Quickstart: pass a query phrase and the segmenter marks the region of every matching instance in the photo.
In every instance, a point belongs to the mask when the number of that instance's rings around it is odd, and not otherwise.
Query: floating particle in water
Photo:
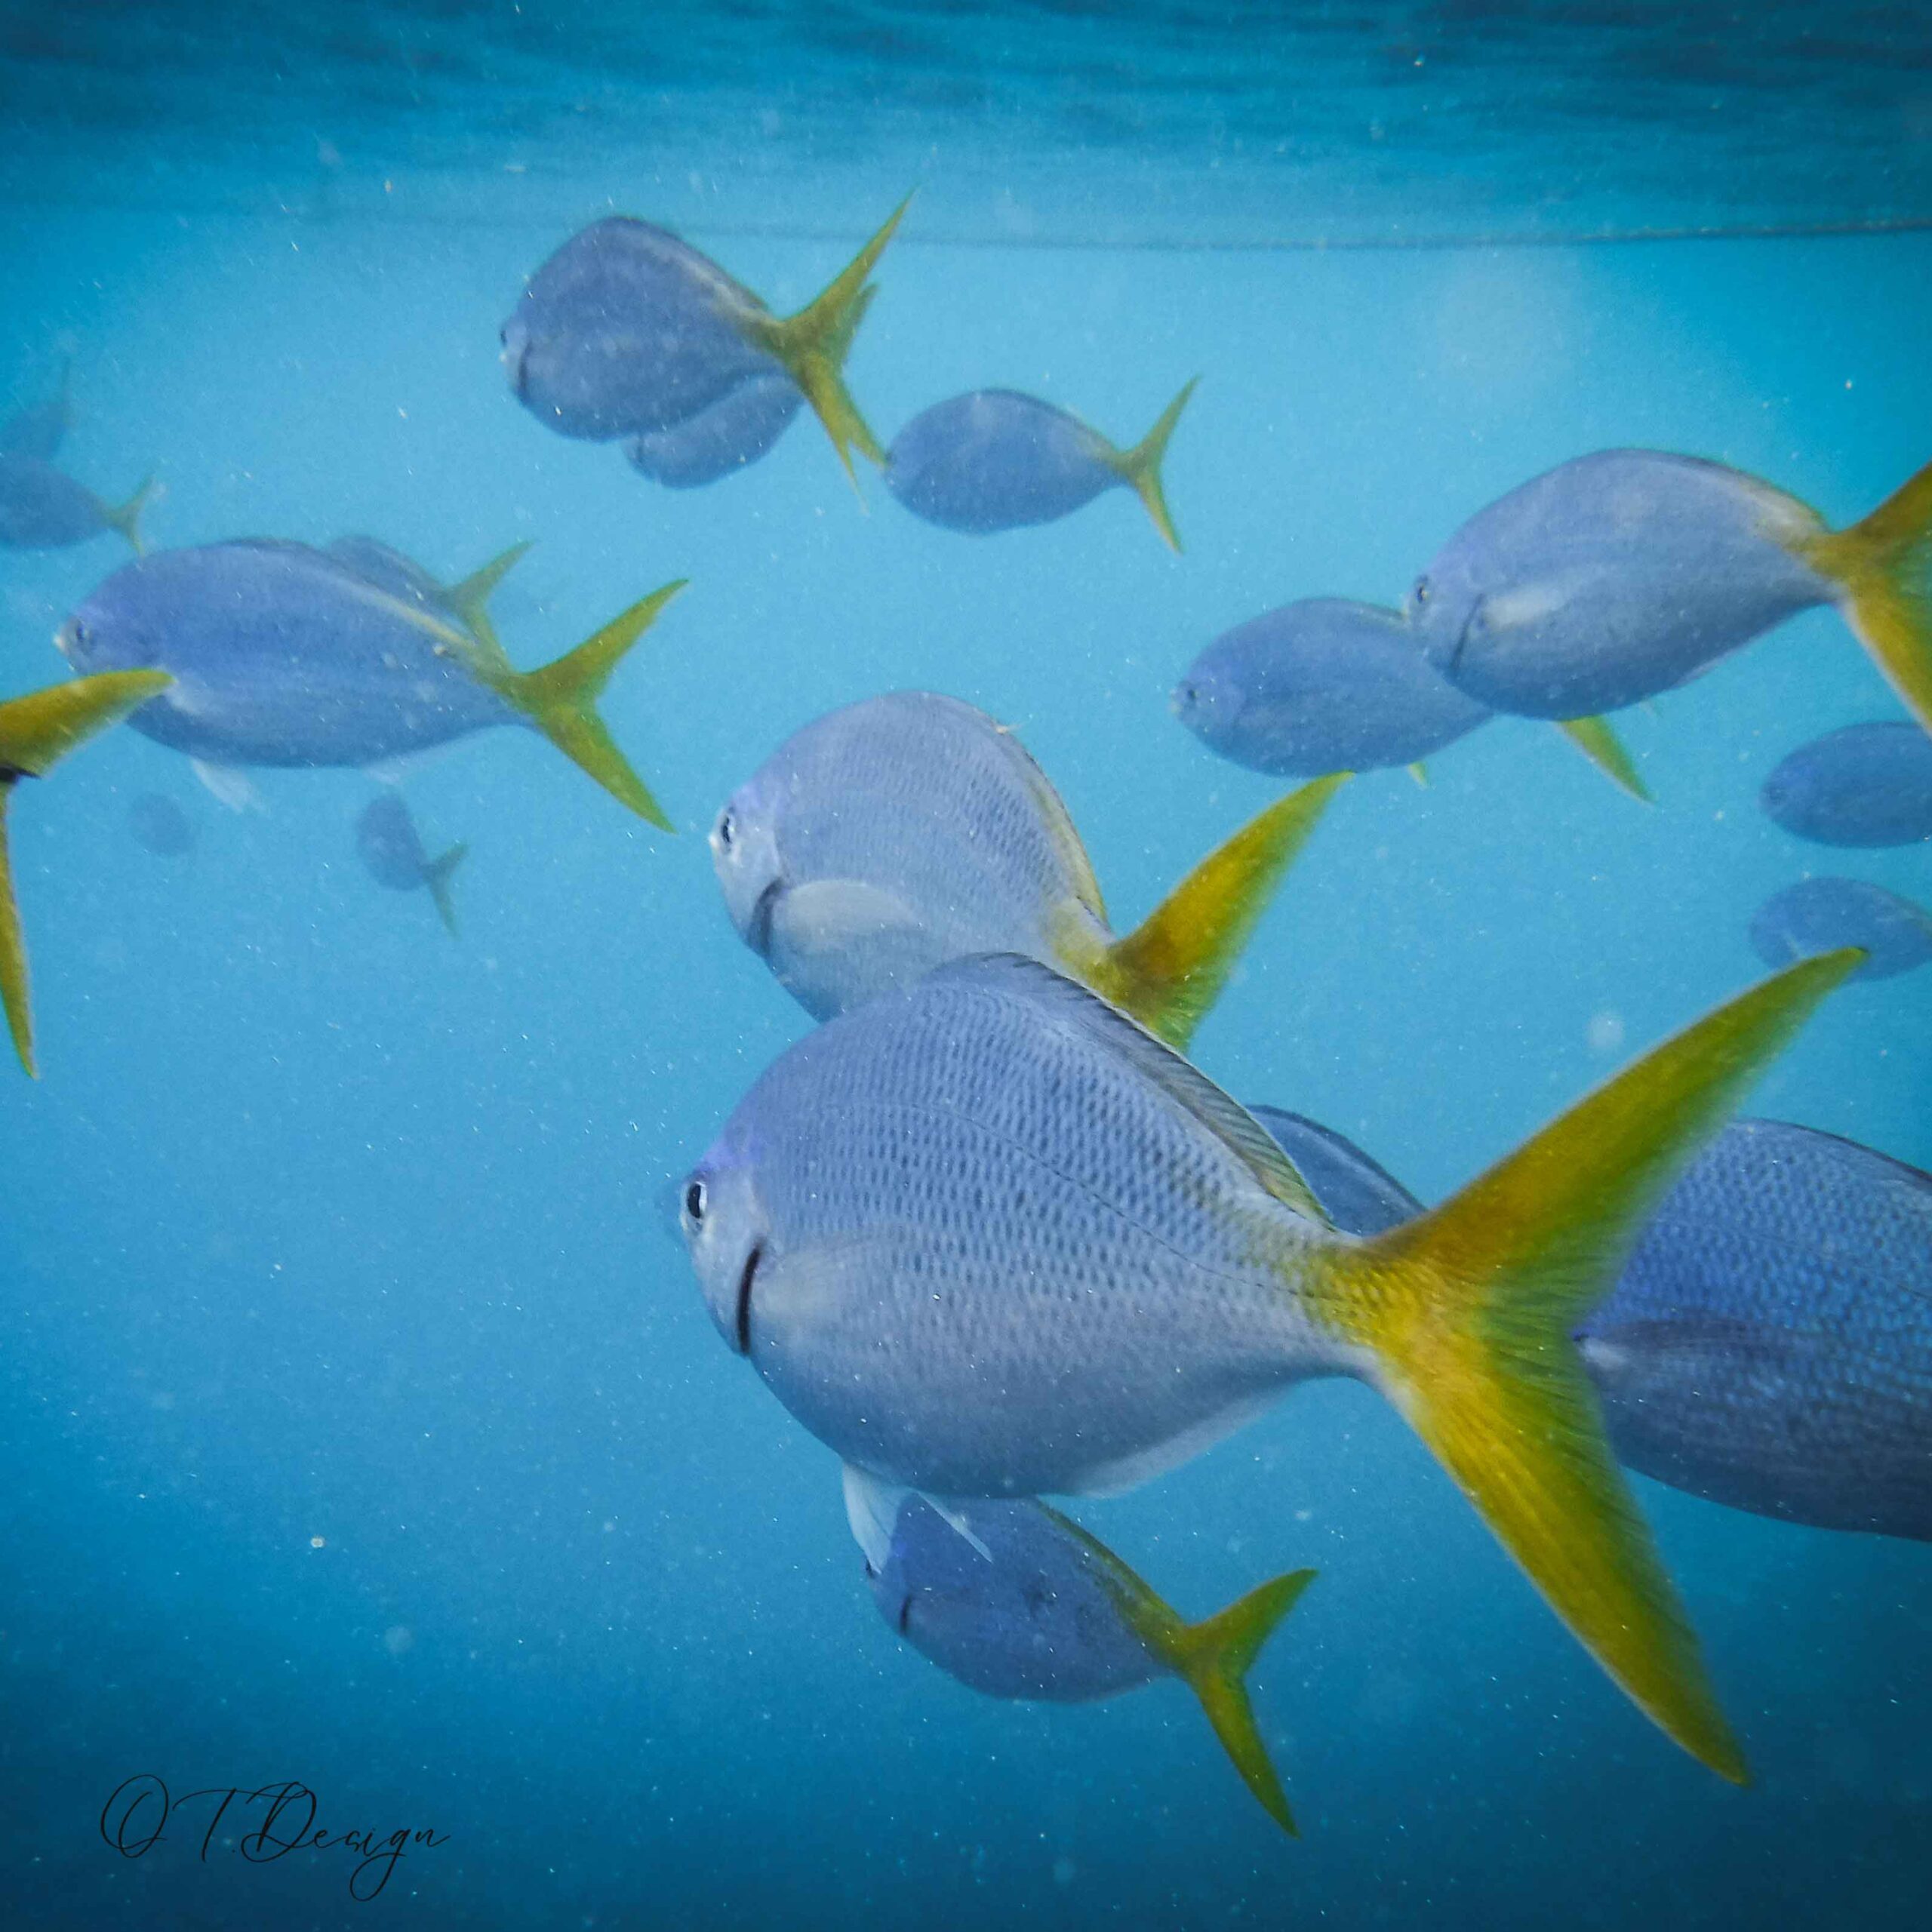
[[[1626,1028],[1623,1017],[1614,1010],[1605,1009],[1593,1015],[1587,1024],[1586,1037],[1589,1046],[1594,1053],[1608,1054],[1621,1051],[1625,1040]]]

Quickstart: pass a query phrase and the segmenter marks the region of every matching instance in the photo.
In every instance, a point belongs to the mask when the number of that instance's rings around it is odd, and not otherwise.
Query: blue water
[[[734,937],[711,878],[703,831],[727,792],[792,729],[832,706],[888,688],[957,694],[1017,726],[1081,827],[1121,923],[1135,918],[1274,783],[1217,762],[1165,715],[1165,693],[1194,652],[1229,625],[1291,596],[1392,600],[1466,514],[1567,457],[1617,443],[1721,458],[1796,492],[1836,522],[1875,504],[1932,454],[1931,238],[1919,233],[1536,248],[1177,250],[1168,218],[1212,173],[1204,149],[1152,143],[1133,165],[1161,178],[1144,235],[1124,190],[1127,132],[1062,158],[1051,219],[1011,246],[974,226],[997,122],[947,121],[915,175],[854,134],[846,152],[758,153],[746,103],[786,95],[786,42],[715,95],[669,75],[689,168],[652,180],[600,158],[583,129],[493,124],[482,89],[500,54],[481,23],[471,84],[432,94],[402,143],[379,91],[358,92],[350,55],[266,56],[218,9],[170,47],[208,98],[242,101],[227,146],[96,30],[60,60],[4,47],[9,117],[57,133],[59,112],[113,161],[90,177],[63,143],[15,152],[0,216],[0,361],[32,401],[66,355],[79,415],[63,460],[117,497],[152,468],[156,543],[369,531],[454,577],[513,541],[537,544],[497,606],[512,655],[547,660],[660,583],[692,584],[620,672],[604,707],[681,832],[629,818],[527,734],[498,733],[409,781],[426,843],[469,841],[452,946],[426,899],[377,888],[355,857],[354,774],[263,774],[267,811],[235,815],[195,786],[185,764],[126,731],[24,789],[11,814],[44,1080],[0,1079],[0,1899],[10,1924],[45,1925],[1798,1925],[1907,1924],[1932,1880],[1932,1558],[1922,1546],[1804,1531],[1638,1484],[1758,1782],[1733,1791],[1675,1752],[1604,1683],[1390,1411],[1363,1390],[1320,1386],[1195,1463],[1082,1515],[1183,1611],[1201,1615],[1275,1571],[1321,1572],[1254,1680],[1305,1836],[1286,1844],[1241,1789],[1177,1685],[1075,1709],[978,1700],[923,1662],[881,1622],[840,1502],[836,1463],[719,1343],[660,1201],[752,1077],[808,1023]],[[1814,857],[1760,816],[1755,792],[1784,752],[1819,731],[1894,709],[1838,619],[1816,613],[1620,720],[1659,804],[1621,797],[1551,731],[1505,720],[1404,774],[1346,789],[1196,1042],[1203,1068],[1238,1095],[1314,1115],[1357,1138],[1420,1194],[1440,1194],[1607,1072],[1755,975],[1751,909]],[[807,299],[915,177],[928,180],[879,279],[851,383],[885,438],[939,397],[1005,383],[1052,396],[1124,441],[1140,435],[1183,379],[1202,384],[1176,435],[1179,559],[1123,492],[1060,525],[976,540],[905,515],[873,478],[863,511],[808,418],[741,476],[684,495],[546,432],[508,394],[495,334],[522,275],[614,198],[672,215],[779,309]],[[1910,977],[1838,995],[1774,1069],[1753,1109],[1932,1165],[1932,1009]],[[299,1779],[352,1827],[433,1828],[367,1906],[339,1854],[197,1857],[205,1811],[125,1860],[102,1841],[103,1802],[124,1778],[152,1773],[177,1792]],[[115,540],[0,561],[0,690],[50,682],[53,626],[120,558]],[[1831,146],[1828,89],[1806,220],[1893,217],[1921,191],[1931,114]],[[1286,185],[1244,185],[1238,211],[1289,238],[1412,205],[1411,234],[1459,220],[1366,144],[1357,194],[1293,205]],[[158,791],[193,818],[197,848],[156,859],[133,840],[130,802]],[[1494,171],[1484,230],[1535,228],[1537,195],[1469,130],[1472,169]],[[279,187],[287,152],[323,139],[352,157],[334,202]],[[1641,192],[1668,169],[1595,183],[1592,223],[1669,226]],[[580,75],[556,85],[634,108],[651,84],[577,49]],[[1923,900],[1923,851],[1825,856]],[[281,147],[249,143],[260,100],[300,82]],[[1863,21],[1909,79],[1909,22]],[[892,94],[895,142],[936,102]],[[1884,149],[1890,198],[1851,190]],[[1777,183],[1740,183],[1753,226]]]

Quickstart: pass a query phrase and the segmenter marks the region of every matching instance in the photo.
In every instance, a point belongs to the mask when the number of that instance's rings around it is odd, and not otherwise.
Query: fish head
[[[1171,715],[1206,746],[1218,749],[1233,740],[1251,694],[1238,657],[1225,647],[1226,640],[1218,640],[1203,651],[1174,688],[1168,702]]]
[[[1457,667],[1471,648],[1478,648],[1486,628],[1485,586],[1469,555],[1453,546],[1439,555],[1412,586],[1404,605],[1404,614],[1429,663],[1441,675],[1454,683]]]
[[[709,840],[715,872],[734,926],[743,943],[761,957],[769,959],[774,921],[788,884],[780,842],[780,817],[772,786],[760,774],[740,787],[722,808],[713,824]]]
[[[151,601],[139,594],[140,561],[121,569],[100,586],[62,623],[54,634],[54,645],[76,675],[156,668],[159,663],[163,635]]]
[[[750,1353],[753,1290],[771,1241],[770,1221],[760,1199],[749,1148],[730,1128],[683,1180],[678,1194],[679,1226],[708,1311],[723,1339],[736,1354]]]

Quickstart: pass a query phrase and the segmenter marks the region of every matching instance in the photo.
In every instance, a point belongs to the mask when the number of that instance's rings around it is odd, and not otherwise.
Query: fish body
[[[1215,995],[1254,922],[1333,787],[1291,795],[1214,854],[1133,934],[1115,937],[1086,851],[1061,799],[1016,737],[971,706],[934,693],[888,694],[829,713],[797,731],[727,802],[711,833],[714,866],[735,929],[813,1017],[825,1020],[918,980],[943,962],[987,952],[1021,952],[1081,979],[1174,1038],[1184,1037]]]
[[[1189,384],[1142,444],[1123,451],[1068,411],[1025,393],[1005,389],[977,390],[929,407],[900,430],[886,454],[886,485],[901,504],[928,522],[970,534],[987,534],[1057,521],[1116,486],[1134,488],[1141,495],[1164,538],[1178,548],[1159,486],[1158,469],[1169,436],[1193,385]]]
[[[36,549],[64,548],[89,540],[115,527],[112,509],[88,490],[48,461],[32,455],[0,453],[0,544],[11,548]]]
[[[1632,1698],[1685,1748],[1729,1778],[1745,1775],[1680,1607],[1615,1465],[1572,1341],[1656,1200],[1752,1078],[1857,959],[1843,952],[1798,964],[1737,997],[1652,1051],[1423,1220],[1363,1242],[1332,1228],[1307,1184],[1254,1118],[1123,1013],[1034,961],[1009,955],[963,960],[832,1020],[786,1052],[755,1083],[683,1188],[681,1220],[699,1287],[718,1331],[808,1429],[877,1479],[957,1498],[1101,1491],[1137,1483],[1206,1447],[1302,1379],[1342,1373],[1371,1381],[1394,1401],[1571,1627]]]
[[[1179,721],[1216,753],[1249,769],[1287,777],[1405,766],[1429,756],[1486,722],[1491,712],[1447,682],[1429,663],[1403,614],[1349,600],[1317,598],[1289,605],[1234,627],[1207,646],[1176,686],[1171,706]]]
[[[366,871],[377,884],[395,891],[428,891],[447,929],[454,936],[457,930],[449,881],[468,851],[466,844],[454,845],[433,860],[428,857],[408,804],[398,793],[386,791],[371,801],[358,817],[355,829],[357,851]]]
[[[1493,709],[1553,719],[1615,709],[1676,687],[1789,616],[1831,599],[1833,587],[1793,547],[1825,533],[1822,519],[1798,500],[1723,465],[1654,451],[1616,449],[1567,462],[1513,491],[1472,518],[1437,554],[1411,594],[1407,612],[1431,663],[1462,692]]]
[[[1829,845],[1859,848],[1890,847],[1932,839],[1932,739],[1911,722],[1885,721],[1853,724],[1812,740],[1789,753],[1770,774],[1761,791],[1761,806],[1772,821],[1795,836]]]
[[[128,815],[129,827],[137,842],[152,854],[161,857],[180,857],[192,849],[197,838],[194,823],[173,799],[152,792],[142,793],[131,801]]]
[[[1643,1231],[1612,1292],[1576,1331],[1619,1460],[1649,1477],[1728,1506],[1817,1527],[1932,1540],[1932,1177],[1847,1140],[1772,1120],[1744,1120],[1727,1125],[1672,1188]],[[1424,1206],[1365,1154],[1330,1128],[1270,1107],[1252,1110],[1291,1158],[1340,1227],[1370,1236],[1422,1214]]]
[[[1867,955],[1854,977],[1868,980],[1890,977],[1916,969],[1932,959],[1932,916],[1910,901],[1869,882],[1833,876],[1806,878],[1773,895],[1760,906],[1750,921],[1749,939],[1754,950],[1766,964],[1777,966],[1837,948],[1859,946]]]
[[[626,445],[626,457],[640,473],[667,488],[681,489],[706,485],[758,460],[775,446],[802,407],[804,396],[788,376],[777,372],[749,378],[697,414],[668,428],[634,437]]]
[[[175,682],[130,721],[149,737],[209,764],[278,767],[364,767],[496,726],[523,722],[512,707],[471,673],[462,632],[413,599],[394,596],[325,553],[297,543],[255,540],[157,552],[126,565],[100,586],[62,626],[57,641],[70,663],[82,672],[153,667],[171,672]]]
[[[353,534],[337,538],[325,546],[325,553],[345,569],[399,600],[451,615],[447,587],[417,561],[380,540],[367,535]]]

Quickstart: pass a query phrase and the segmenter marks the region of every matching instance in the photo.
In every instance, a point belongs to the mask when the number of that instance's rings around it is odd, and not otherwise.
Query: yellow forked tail
[[[11,878],[6,833],[6,808],[20,778],[42,777],[62,758],[154,696],[174,681],[164,672],[138,671],[102,674],[59,685],[0,704],[0,995],[18,1057],[29,1076],[38,1077],[33,1048],[29,978],[24,943]]]
[[[102,523],[117,531],[125,538],[137,556],[145,554],[145,546],[138,525],[140,516],[156,488],[154,477],[146,478],[127,501],[119,504],[98,503]]]
[[[844,383],[843,366],[854,336],[875,292],[866,280],[910,204],[909,194],[837,278],[807,307],[786,318],[755,314],[742,324],[747,338],[782,363],[812,406],[829,435],[856,489],[857,478],[851,453],[854,447],[875,463],[883,461],[883,452]]]
[[[1806,536],[1792,545],[1804,561],[1839,586],[1841,605],[1849,625],[1922,728],[1932,733],[1932,466],[1928,464],[1869,515],[1844,531]]]
[[[595,705],[617,663],[687,580],[679,580],[664,586],[625,611],[568,654],[532,672],[520,673],[493,657],[486,648],[470,657],[469,669],[475,677],[531,721],[565,755],[629,809],[665,831],[675,829],[654,798],[618,748]]]
[[[1632,1700],[1694,1756],[1735,1783],[1746,1780],[1745,1763],[1709,1684],[1697,1641],[1606,1441],[1599,1410],[1571,1335],[1610,1289],[1660,1198],[1816,1005],[1864,956],[1850,949],[1800,962],[1730,1001],[1638,1061],[1436,1210],[1334,1257],[1309,1292],[1315,1312],[1379,1359],[1381,1384],[1564,1622]]]
[[[1177,1049],[1184,1051],[1201,1020],[1217,998],[1238,957],[1282,877],[1348,774],[1317,779],[1276,802],[1202,860],[1134,931],[1109,945],[1084,974],[1096,990]]]
[[[1177,553],[1182,549],[1165,498],[1161,466],[1174,430],[1199,380],[1192,378],[1174,398],[1145,437],[1129,449],[1110,452],[1109,460],[1137,493],[1163,540]]]
[[[1607,720],[1601,716],[1586,716],[1560,722],[1558,727],[1584,755],[1626,792],[1642,802],[1654,803],[1652,795],[1638,774],[1628,749]]]

